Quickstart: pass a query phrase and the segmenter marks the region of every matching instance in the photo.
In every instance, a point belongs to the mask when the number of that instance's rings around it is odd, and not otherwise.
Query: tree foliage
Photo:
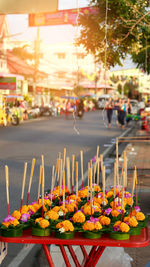
[[[138,44],[140,40],[142,31],[143,24],[146,29],[149,25],[149,12],[147,8],[149,0],[108,0],[107,19],[107,24],[105,23],[106,13],[106,0],[91,0],[90,5],[98,7],[98,14],[85,14],[80,16],[81,34],[77,42],[82,45],[86,48],[87,52],[93,53],[96,57],[98,62],[99,61],[105,62],[105,48],[107,44],[107,55],[106,53],[107,65],[108,67],[117,64],[121,65],[121,59],[125,58],[127,53],[132,53],[135,44]],[[107,25],[107,40],[106,37],[106,30],[105,26]]]
[[[12,53],[21,59],[25,61],[29,60],[33,60],[34,58],[34,54],[33,53],[29,53],[26,49],[26,46],[21,46],[23,47],[17,47],[13,48]]]

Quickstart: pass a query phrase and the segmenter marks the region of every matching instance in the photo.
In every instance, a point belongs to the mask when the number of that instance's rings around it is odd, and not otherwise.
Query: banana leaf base
[[[131,236],[138,235],[142,234],[141,233],[141,228],[135,228],[131,230],[130,233]]]
[[[62,233],[58,232],[55,232],[55,236],[56,238],[65,239],[73,239],[74,237],[74,232],[66,232]]]
[[[114,232],[116,233],[111,232],[110,234],[109,232],[109,237],[116,240],[128,240],[130,238],[130,234],[128,233],[124,233]]]
[[[17,237],[22,236],[23,232],[22,228],[17,228],[19,229],[1,229],[1,236],[6,237]]]
[[[50,236],[51,233],[49,228],[45,229],[38,228],[32,227],[32,235],[37,236]]]
[[[93,232],[87,231],[89,232],[84,232],[83,235],[85,238],[92,239],[96,239],[101,238],[102,234],[101,232]]]

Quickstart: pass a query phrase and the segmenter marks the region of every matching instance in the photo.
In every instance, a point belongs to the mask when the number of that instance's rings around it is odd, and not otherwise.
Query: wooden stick
[[[78,197],[78,162],[76,162],[76,176],[75,174],[76,180],[76,200]]]
[[[65,170],[63,170],[63,209],[65,209]]]
[[[84,180],[83,167],[83,152],[81,149],[80,153],[81,161],[81,173],[82,185],[82,189],[84,186]]]
[[[89,187],[90,173],[90,163],[88,163],[88,187],[87,198],[87,202],[89,199]]]
[[[44,168],[44,155],[42,153],[41,158],[42,165]]]
[[[97,168],[98,167],[97,164],[98,166],[99,154],[99,146],[97,146],[96,160],[95,169],[94,177],[95,177]]]
[[[54,175],[55,171],[55,167],[53,164],[52,172],[52,176],[51,189],[51,206],[52,204],[52,196],[54,187],[55,179],[55,173]]]
[[[100,176],[99,167],[99,160],[98,158],[97,165],[97,188],[99,185],[99,174]]]
[[[25,162],[24,167],[24,171],[22,185],[22,189],[21,198],[20,211],[22,209],[23,201],[24,194],[25,184],[26,178],[27,166],[27,162]]]
[[[64,148],[63,155],[63,171],[65,169],[66,159],[66,148]]]
[[[72,194],[74,194],[74,169],[75,159],[75,155],[72,155]]]
[[[121,208],[121,222],[123,218],[124,208],[124,199],[125,187],[126,175],[124,170],[123,175],[123,182],[122,195]]]
[[[118,189],[119,187],[119,169],[118,166],[119,168],[118,160],[119,156],[118,155],[118,138],[116,138],[116,174]]]
[[[42,219],[44,216],[44,190],[45,182],[45,178],[44,169],[42,165]]]
[[[60,163],[60,179],[59,192],[59,196],[61,196],[62,185],[63,173],[63,169],[62,171],[63,165],[62,167],[63,163],[61,158]]]
[[[68,195],[70,192],[70,160],[68,156],[67,158],[67,181]]]
[[[7,202],[8,214],[9,216],[9,172],[8,167],[9,166],[5,165],[5,170],[6,184],[6,194]]]
[[[103,190],[103,208],[104,210],[105,198],[105,166],[103,166],[102,169],[102,176]]]
[[[100,154],[100,160],[101,168],[101,172],[103,169],[103,156],[104,155]]]
[[[42,178],[42,173],[43,171],[42,166],[41,164],[40,169],[39,181],[38,188],[38,196],[37,200],[39,200],[40,194],[40,190]]]
[[[114,201],[115,203],[116,190],[116,160],[114,163],[114,177],[113,181],[114,195]]]
[[[92,192],[92,167],[90,167],[90,198],[91,212],[91,218],[92,216],[92,209],[93,205]]]
[[[57,176],[57,187],[59,183],[60,171],[60,159],[58,157],[58,163]]]
[[[31,186],[33,174],[34,173],[35,159],[36,158],[33,158],[32,163],[31,171],[30,175],[29,184],[28,190],[27,201],[27,206],[28,204],[29,198]]]

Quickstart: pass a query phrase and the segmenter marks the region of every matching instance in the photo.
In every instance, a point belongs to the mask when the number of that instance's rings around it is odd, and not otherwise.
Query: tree
[[[150,20],[149,16],[150,12],[146,10],[148,5],[149,0],[107,0],[108,5],[107,14],[107,21],[105,21],[106,17],[106,0],[91,0],[91,5],[98,7],[98,14],[85,14],[80,16],[81,34],[77,41],[77,42],[85,47],[87,51],[95,55],[97,61],[105,62],[105,58],[106,59],[108,67],[117,64],[121,65],[121,59],[124,59],[127,53],[132,53],[134,45],[139,42],[140,37],[141,33],[141,28],[144,24],[147,28]],[[107,48],[107,54],[106,52],[105,48]],[[107,35],[105,34],[107,29]]]
[[[30,60],[34,60],[34,54],[33,53],[29,53],[26,49],[26,45],[21,47],[16,47],[12,49],[12,53],[21,59],[25,61]]]

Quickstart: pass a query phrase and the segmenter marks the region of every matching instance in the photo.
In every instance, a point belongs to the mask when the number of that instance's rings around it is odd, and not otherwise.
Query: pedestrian
[[[112,120],[113,110],[114,106],[113,99],[110,97],[108,101],[105,106],[105,108],[107,111],[107,116],[108,124],[108,128],[112,127],[111,126],[111,122]]]
[[[132,111],[132,103],[131,105],[130,100],[128,97],[127,102],[127,115],[131,114],[129,115],[131,115]],[[133,119],[130,117],[126,116],[126,124],[128,127],[129,122]]]
[[[123,129],[125,128],[125,117],[128,112],[127,109],[127,104],[125,103],[125,99],[123,99],[121,100],[120,111],[119,118],[122,130]]]

